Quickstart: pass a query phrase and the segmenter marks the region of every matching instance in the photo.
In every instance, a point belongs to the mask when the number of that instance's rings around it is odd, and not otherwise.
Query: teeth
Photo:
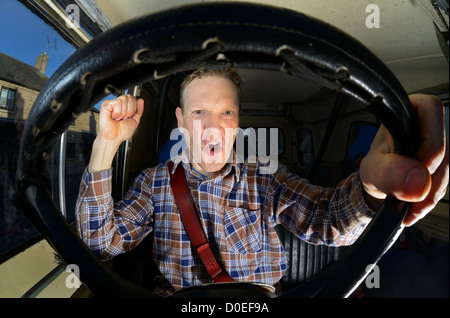
[[[215,150],[213,149],[219,145],[219,142],[212,142],[208,144],[210,145],[209,146],[210,150]]]

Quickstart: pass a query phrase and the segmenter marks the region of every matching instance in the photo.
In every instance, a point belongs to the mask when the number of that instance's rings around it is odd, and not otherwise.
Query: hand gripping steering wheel
[[[274,70],[309,79],[335,90],[341,91],[363,102],[381,121],[393,136],[399,153],[414,156],[417,145],[418,121],[407,95],[398,80],[377,57],[356,40],[331,26],[300,13],[270,6],[241,3],[209,3],[184,6],[125,22],[100,35],[74,53],[50,78],[38,96],[26,122],[22,138],[15,191],[11,191],[10,197],[18,204],[35,226],[46,238],[67,264],[76,264],[80,267],[81,279],[97,296],[154,297],[152,293],[128,282],[102,264],[71,229],[43,184],[45,166],[52,148],[73,120],[108,95],[145,82],[159,79],[178,71],[186,71],[201,67],[220,67],[231,65],[240,68]],[[309,282],[286,293],[282,297],[345,297],[365,277],[367,265],[376,263],[395,240],[401,229],[408,205],[395,199],[388,197],[362,235],[337,262]],[[244,296],[255,295],[255,288],[243,288],[248,284],[238,283],[194,288],[192,296],[237,296],[237,291]]]

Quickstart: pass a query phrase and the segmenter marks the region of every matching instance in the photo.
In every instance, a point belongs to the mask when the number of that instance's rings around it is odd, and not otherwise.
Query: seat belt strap
[[[213,282],[232,282],[233,280],[219,265],[212,251],[201,224],[190,189],[188,185],[182,164],[180,163],[172,175],[172,171],[174,165],[171,161],[168,165],[171,185],[175,199],[180,215],[183,224],[190,240],[196,250],[210,277]]]

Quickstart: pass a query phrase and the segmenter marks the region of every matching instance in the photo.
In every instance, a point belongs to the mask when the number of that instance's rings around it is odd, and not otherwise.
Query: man
[[[412,103],[419,113],[422,142],[417,154],[418,160],[399,156],[395,152],[392,138],[384,127],[380,128],[369,153],[362,162],[360,172],[349,176],[334,189],[326,189],[312,185],[279,165],[277,171],[271,174],[261,172],[263,166],[260,162],[252,163],[237,160],[238,156],[232,149],[234,134],[229,133],[239,126],[240,96],[240,77],[230,69],[218,70],[199,69],[187,77],[181,88],[181,106],[175,110],[179,128],[185,132],[187,148],[174,162],[174,169],[179,165],[183,166],[206,234],[216,256],[227,273],[236,281],[253,281],[276,285],[286,269],[286,259],[274,228],[275,224],[281,223],[296,235],[309,242],[336,245],[349,245],[356,239],[370,221],[381,200],[390,195],[413,203],[404,225],[410,225],[430,211],[443,195],[448,181],[448,151],[446,151],[442,104],[436,98],[422,95],[411,96]],[[154,231],[153,258],[167,282],[159,293],[166,296],[183,287],[208,283],[208,274],[193,249],[181,222],[170,185],[168,168],[165,164],[143,171],[123,200],[114,204],[111,197],[111,162],[121,142],[130,138],[138,126],[144,107],[143,101],[130,96],[122,96],[114,100],[103,102],[100,110],[99,131],[93,145],[91,160],[83,177],[76,211],[79,234],[89,247],[104,260],[133,249],[149,232]]]

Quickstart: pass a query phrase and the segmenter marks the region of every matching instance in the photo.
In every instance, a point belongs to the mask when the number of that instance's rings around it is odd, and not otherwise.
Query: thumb
[[[394,153],[369,153],[361,164],[360,174],[363,185],[367,193],[376,198],[383,199],[388,195],[403,201],[412,202],[418,202],[424,200],[427,196],[431,188],[431,177],[426,166],[416,159]]]

